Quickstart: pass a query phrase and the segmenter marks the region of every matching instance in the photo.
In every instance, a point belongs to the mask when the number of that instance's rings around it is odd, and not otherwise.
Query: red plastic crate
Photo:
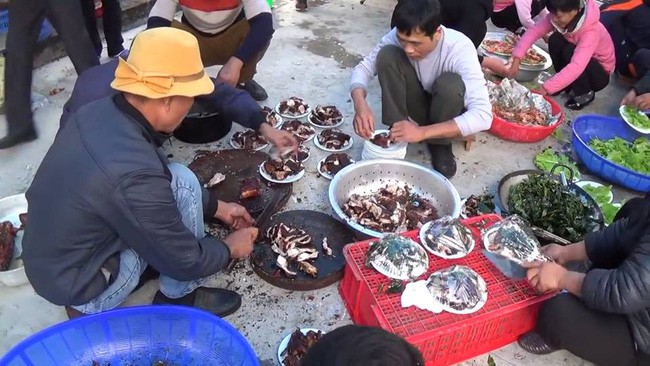
[[[514,281],[504,276],[483,254],[483,245],[478,226],[488,226],[502,219],[497,215],[486,215],[462,221],[471,229],[476,241],[475,249],[465,258],[453,260],[445,260],[429,254],[430,268],[420,279],[426,279],[434,271],[457,264],[469,266],[483,277],[488,287],[488,300],[484,307],[476,313],[468,315],[456,315],[445,312],[437,314],[414,307],[401,308],[401,294],[378,293],[382,283],[386,289],[390,279],[374,270],[365,266],[366,254],[369,244],[377,239],[347,245],[343,250],[346,261],[344,276],[339,285],[339,290],[353,321],[357,324],[380,327],[401,336],[418,348],[422,353],[428,366],[445,366],[466,360],[499,348],[515,341],[518,337],[534,328],[540,304],[553,295],[538,296],[526,280]],[[418,231],[411,231],[402,235],[419,242]]]

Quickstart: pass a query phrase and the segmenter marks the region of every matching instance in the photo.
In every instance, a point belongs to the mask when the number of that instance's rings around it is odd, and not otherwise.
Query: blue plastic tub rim
[[[81,328],[86,325],[111,319],[118,319],[123,317],[152,315],[155,316],[166,316],[170,315],[179,316],[185,316],[189,319],[200,319],[212,322],[216,325],[223,328],[231,335],[235,342],[240,343],[246,351],[245,357],[250,360],[253,366],[259,366],[259,360],[254,350],[245,337],[232,325],[228,322],[208,312],[195,308],[182,306],[160,305],[147,305],[143,306],[134,306],[115,309],[100,313],[80,317],[75,319],[62,322],[44,329],[26,338],[17,344],[6,354],[0,359],[0,366],[8,366],[10,362],[23,359],[23,355],[30,345],[37,344],[41,340],[53,335],[60,334],[63,330]],[[30,363],[21,363],[20,364],[30,365]]]

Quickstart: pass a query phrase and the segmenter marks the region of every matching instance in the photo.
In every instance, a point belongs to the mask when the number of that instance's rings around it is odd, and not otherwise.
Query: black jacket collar
[[[122,93],[116,93],[113,97],[114,102],[119,110],[129,116],[133,120],[143,127],[144,131],[144,136],[149,142],[154,144],[157,147],[161,147],[166,140],[170,138],[171,134],[167,134],[155,131],[149,122],[144,116],[144,115],[128,102]]]

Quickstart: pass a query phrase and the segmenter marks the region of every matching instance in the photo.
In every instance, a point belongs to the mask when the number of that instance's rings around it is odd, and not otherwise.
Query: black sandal
[[[537,355],[544,355],[552,353],[558,350],[546,342],[538,333],[534,332],[529,332],[519,337],[518,342],[519,346],[524,350],[529,353]]]
[[[297,11],[301,12],[305,12],[309,9],[308,8],[307,0],[296,0],[295,7]]]

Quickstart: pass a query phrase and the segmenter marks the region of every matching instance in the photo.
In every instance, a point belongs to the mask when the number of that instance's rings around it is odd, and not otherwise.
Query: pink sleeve
[[[532,0],[515,0],[515,4],[519,20],[524,27],[524,28],[528,29],[533,27],[535,23],[531,16],[531,12]]]
[[[550,21],[550,15],[537,22],[532,28],[528,28],[517,44],[513,52],[513,56],[521,59],[525,55],[528,50],[537,40],[541,38],[552,30],[553,30],[553,26]]]
[[[583,73],[594,54],[599,42],[599,38],[597,30],[591,30],[582,34],[577,44],[573,55],[569,64],[556,74],[550,79],[544,83],[544,88],[550,95],[564,89],[574,81]]]

